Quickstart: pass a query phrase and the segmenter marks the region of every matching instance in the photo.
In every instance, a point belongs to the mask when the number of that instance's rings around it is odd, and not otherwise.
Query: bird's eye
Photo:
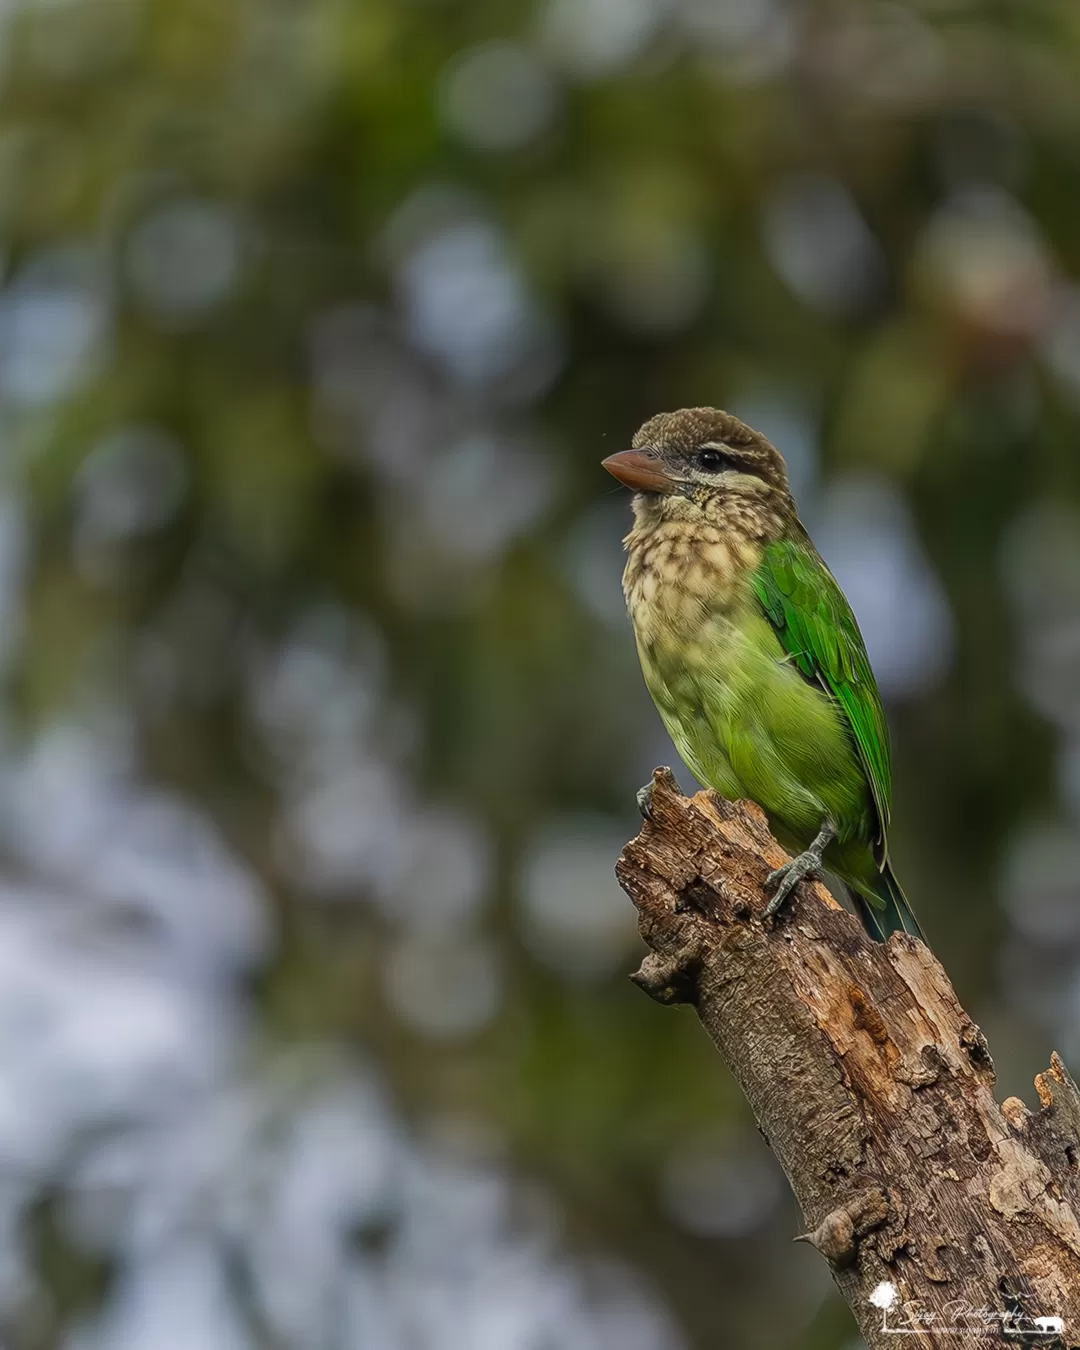
[[[707,448],[697,451],[696,461],[699,467],[710,472],[718,472],[730,467],[731,463],[730,457],[717,449]]]

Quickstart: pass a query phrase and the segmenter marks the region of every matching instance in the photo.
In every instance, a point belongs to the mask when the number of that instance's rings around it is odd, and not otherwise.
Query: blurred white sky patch
[[[283,796],[283,813],[278,845],[282,868],[304,892],[325,900],[370,902],[378,905],[388,922],[420,932],[446,932],[476,916],[489,891],[493,861],[487,830],[464,812],[418,798],[403,767],[412,729],[407,710],[392,701],[384,643],[375,629],[339,606],[323,604],[302,615],[278,649],[257,653],[248,672],[253,757]]]
[[[303,891],[325,900],[362,900],[377,904],[390,922],[422,930],[445,930],[475,915],[490,885],[490,841],[477,822],[463,813],[417,799],[403,767],[413,730],[407,709],[392,699],[385,645],[375,628],[337,604],[323,603],[300,615],[279,647],[253,652],[247,675],[253,761],[283,796],[282,820],[278,844],[282,869]]]
[[[265,901],[259,881],[229,849],[209,821],[181,798],[132,779],[124,760],[121,740],[107,729],[99,735],[73,725],[56,724],[42,734],[24,757],[10,756],[0,762],[0,837],[12,857],[29,872],[83,897],[87,922],[111,922],[152,929],[177,967],[206,979],[246,969],[266,954],[269,941]]]
[[[932,687],[947,673],[954,654],[955,638],[952,616],[945,593],[921,547],[905,499],[897,487],[882,477],[854,475],[833,480],[807,522],[816,545],[846,594],[860,626],[880,689],[886,698],[914,697]]]
[[[437,934],[459,929],[477,916],[491,889],[494,866],[492,843],[483,827],[460,810],[428,806],[415,810],[409,828],[409,852],[392,895],[383,898],[386,915],[416,931]]]
[[[128,562],[123,546],[143,538],[168,525],[185,500],[189,471],[183,450],[172,438],[154,427],[122,427],[104,437],[90,451],[74,478],[75,518],[72,531],[72,549],[80,574],[91,583],[107,585],[123,579]]]
[[[1042,500],[1023,507],[1002,538],[1000,560],[1006,594],[1011,603],[1015,639],[1013,646],[1017,682],[1030,703],[1058,726],[1075,734],[1080,732],[1080,701],[1076,698],[1080,683],[1080,514],[1068,503]]]
[[[432,544],[443,553],[464,562],[481,562],[497,557],[512,540],[526,533],[549,508],[556,497],[559,483],[558,461],[543,444],[532,444],[526,436],[502,434],[491,428],[478,427],[432,448],[430,463],[415,487],[416,526],[425,544]]]
[[[405,935],[395,943],[383,972],[384,989],[389,1003],[400,1023],[434,1039],[453,1039],[475,1035],[494,1018],[502,1006],[503,982],[501,954],[488,939],[459,930],[438,935]]]
[[[244,239],[235,213],[223,203],[192,198],[169,200],[153,206],[135,225],[128,240],[125,260],[128,279],[138,300],[146,311],[163,324],[181,326],[194,323],[223,302],[239,284],[244,258]]]
[[[104,719],[99,729],[56,727],[22,761],[8,757],[0,786],[4,843],[26,869],[54,879],[55,889],[0,886],[0,1319],[14,1316],[40,1294],[20,1227],[28,1210],[48,1197],[65,1243],[109,1263],[116,1275],[99,1309],[86,1313],[66,1344],[76,1350],[256,1350],[266,1339],[301,1350],[353,1345],[379,1350],[532,1350],[541,1343],[573,1350],[684,1350],[672,1320],[636,1271],[565,1256],[555,1206],[523,1206],[506,1166],[476,1150],[455,1151],[452,1132],[418,1145],[407,1136],[366,1063],[316,1044],[277,1052],[254,1042],[247,1014],[247,978],[268,953],[268,905],[248,873],[194,807],[132,779],[122,721]],[[495,947],[457,926],[452,942],[426,922],[405,930],[386,967],[388,992],[408,1026],[439,1039],[473,1033],[499,1006],[503,977]],[[453,853],[461,822],[428,814],[433,830],[426,868],[434,875]]]
[[[314,1054],[309,1046],[302,1055],[280,1057],[260,1074],[241,1076],[193,1117],[178,1115],[158,1130],[89,1146],[78,1167],[67,1207],[71,1236],[121,1261],[117,1295],[72,1338],[73,1350],[251,1350],[270,1337],[297,1350],[352,1346],[373,1350],[531,1350],[550,1343],[564,1350],[682,1350],[683,1341],[641,1275],[613,1262],[568,1262],[560,1255],[558,1222],[550,1206],[522,1204],[522,1189],[484,1152],[456,1150],[450,1137],[416,1145],[405,1136],[363,1063]],[[94,1214],[104,1201],[104,1223]]]
[[[710,0],[677,0],[676,11],[680,23],[696,38],[726,48],[741,48],[759,39],[775,13],[784,7],[775,0],[730,0],[725,4],[719,5]]]
[[[74,1334],[71,1350],[190,1350],[194,1345],[212,1350],[252,1350],[256,1342],[246,1324],[243,1311],[230,1296],[229,1272],[208,1242],[177,1240],[160,1253],[135,1262],[123,1273],[114,1299],[95,1327]]]
[[[573,524],[565,540],[561,560],[566,575],[580,597],[595,617],[623,632],[628,621],[621,585],[621,575],[624,561],[621,541],[630,528],[629,494],[619,491],[606,497],[580,516]]]
[[[114,540],[121,540],[153,531],[170,522],[183,501],[187,485],[187,465],[184,452],[171,436],[153,427],[121,427],[98,441],[90,450],[76,474],[74,484],[78,515],[77,536],[89,545]]]
[[[551,127],[559,108],[559,91],[552,76],[533,51],[521,44],[503,41],[480,44],[460,52],[442,73],[438,91],[440,112],[445,125],[466,144],[479,150],[506,151],[522,148]]]
[[[837,180],[818,173],[797,173],[777,180],[765,199],[763,225],[765,247],[777,272],[804,302],[826,313],[841,316],[856,315],[879,297],[887,280],[885,255],[847,189]]]
[[[1080,403],[1080,285],[1059,280],[1054,286],[1049,307],[1049,317],[1041,338],[1042,355],[1050,369],[1075,403]]]
[[[669,9],[668,0],[549,0],[540,18],[539,40],[544,50],[568,72],[583,79],[596,79],[612,73],[641,54],[659,29]]]
[[[9,885],[0,888],[0,1054],[5,1068],[0,1090],[0,1180],[8,1185],[18,1174],[26,1185],[39,1172],[46,1178],[83,1131],[97,1129],[107,1120],[162,1121],[185,1099],[194,1099],[219,1072],[239,1029],[234,1015],[207,1002],[201,985],[190,981],[170,958],[167,942],[109,928],[101,913],[89,913],[83,903]],[[0,1186],[0,1206],[12,1199],[12,1192]]]
[[[606,977],[619,967],[638,943],[635,914],[614,878],[613,865],[627,839],[625,819],[575,815],[548,821],[532,841],[521,864],[520,889],[524,937],[531,951],[560,975],[574,979],[590,980]]]
[[[725,82],[743,85],[749,85],[778,76],[797,50],[796,29],[787,0],[727,0],[722,5],[713,0],[677,0],[677,18],[692,43],[703,45],[706,52],[719,62]]]
[[[1061,799],[1067,806],[1076,820],[1080,822],[1080,731],[1075,731],[1064,739],[1059,747],[1058,760],[1058,781]]]
[[[759,1138],[734,1135],[727,1137],[704,1137],[679,1140],[666,1159],[661,1175],[661,1195],[666,1208],[683,1228],[698,1237],[735,1239],[746,1237],[768,1225],[785,1195],[784,1181],[775,1161]]]
[[[90,246],[73,244],[35,254],[0,290],[0,395],[19,407],[33,407],[52,403],[71,394],[104,363],[111,324],[111,308],[102,261]]]
[[[386,568],[394,599],[406,610],[416,614],[447,615],[481,602],[498,579],[498,567],[516,541],[529,535],[557,499],[560,482],[559,461],[525,435],[499,434],[491,430],[473,429],[452,440],[439,437],[432,444],[427,468],[407,490],[388,488],[382,507],[386,522]]]
[[[1041,333],[1051,308],[1053,265],[1048,248],[1036,220],[1019,201],[996,185],[968,186],[941,205],[926,224],[914,250],[912,270],[926,302],[938,308],[944,302],[952,306],[966,322],[1010,336],[1029,338]]]
[[[890,0],[862,0],[837,12],[835,23],[823,27],[810,54],[819,78],[844,87],[871,103],[898,109],[908,107],[921,109],[935,96],[950,68],[946,51],[933,25],[913,8]]]
[[[1080,831],[1074,823],[1054,821],[1035,821],[1021,828],[1009,841],[1000,877],[1007,913],[1012,924],[1021,934],[1044,947],[1057,949],[1060,944],[1080,944]]]
[[[509,256],[503,234],[492,222],[473,215],[434,224],[405,252],[396,270],[396,281],[408,334],[418,349],[439,360],[449,373],[466,385],[507,384],[520,397],[535,397],[553,380],[562,356],[552,324],[538,309],[522,275]],[[414,231],[419,224],[417,208],[410,212],[410,226]],[[392,217],[388,229],[393,235],[396,223]]]
[[[0,471],[0,671],[4,668],[16,651],[22,627],[22,587],[29,558],[30,538],[23,500],[13,492],[5,491]]]
[[[489,891],[492,862],[488,837],[478,824],[460,812],[429,805],[417,799],[403,776],[375,756],[343,764],[286,795],[280,844],[281,864],[298,887],[321,900],[374,902],[390,922],[428,933],[447,931],[479,911]]]
[[[394,318],[371,306],[341,304],[317,315],[308,329],[308,352],[312,390],[312,430],[316,442],[347,462],[370,467],[387,480],[405,484],[416,476],[448,400],[434,388],[434,381],[420,369],[416,355],[409,349]],[[410,231],[403,221],[398,232],[407,238],[386,237],[383,245],[393,254],[405,246]]]
[[[338,602],[327,600],[300,612],[279,644],[251,649],[248,665],[248,712],[268,768],[283,785],[315,781],[321,774],[353,761],[358,747],[369,742],[378,723],[381,748],[386,749],[385,730],[394,719],[388,712],[388,661],[384,639],[372,623]]]
[[[339,764],[308,783],[299,782],[285,795],[280,860],[295,883],[324,899],[349,898],[366,893],[392,894],[408,857],[407,822],[411,815],[411,794],[404,775],[374,756]]]

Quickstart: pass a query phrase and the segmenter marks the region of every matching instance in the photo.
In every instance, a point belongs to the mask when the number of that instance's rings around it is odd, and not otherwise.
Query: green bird
[[[635,492],[623,585],[646,683],[675,746],[699,780],[728,799],[751,798],[766,811],[779,842],[798,856],[767,879],[773,893],[766,914],[775,913],[802,879],[828,869],[842,879],[867,930],[878,940],[897,930],[923,936],[890,864],[888,845],[891,793],[890,745],[880,697],[853,611],[800,521],[782,457],[768,439],[720,409],[699,408],[655,415],[636,432],[632,448],[604,459],[604,467]]]

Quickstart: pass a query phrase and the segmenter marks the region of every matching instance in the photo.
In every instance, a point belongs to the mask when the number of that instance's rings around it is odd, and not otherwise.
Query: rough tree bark
[[[616,865],[620,882],[640,912],[640,931],[652,951],[633,980],[660,1003],[690,1002],[743,1090],[804,1211],[808,1240],[826,1258],[871,1350],[904,1346],[954,1350],[958,1344],[1024,1344],[1080,1348],[1080,1095],[1057,1055],[1035,1081],[1041,1107],[1033,1113],[1017,1098],[995,1101],[993,1063],[983,1035],[961,1007],[941,965],[921,942],[901,934],[877,945],[820,884],[804,883],[776,920],[762,921],[764,876],[786,858],[754,804],[729,804],[708,791],[683,798],[668,770],[656,771],[648,821]],[[1036,1323],[1035,1318],[1061,1318],[1063,1329]]]

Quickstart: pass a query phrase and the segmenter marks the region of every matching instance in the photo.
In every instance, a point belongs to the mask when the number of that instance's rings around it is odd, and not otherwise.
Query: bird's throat
[[[726,533],[708,524],[675,519],[642,528],[640,521],[626,538],[628,557],[623,580],[627,605],[639,639],[649,644],[692,636],[707,616],[720,614],[737,606],[746,595],[749,577],[761,558],[761,544],[741,534]]]
[[[764,546],[783,532],[788,518],[788,499],[756,494],[713,492],[704,496],[639,494],[634,498],[634,526],[624,541],[628,555],[623,581],[627,604],[639,641],[650,643],[691,638],[707,618],[728,612],[748,601],[749,579],[760,560]]]

